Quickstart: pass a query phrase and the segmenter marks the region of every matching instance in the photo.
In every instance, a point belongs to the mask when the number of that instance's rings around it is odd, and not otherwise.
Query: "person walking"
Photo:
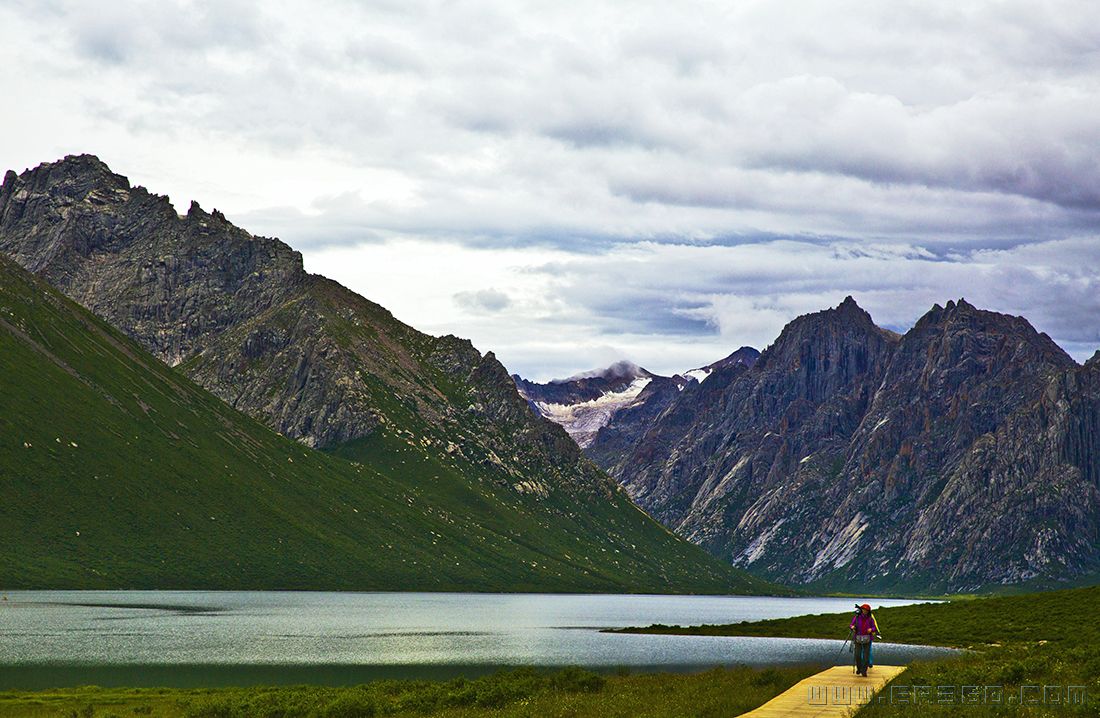
[[[852,617],[850,625],[855,655],[856,671],[862,676],[867,677],[872,640],[878,629],[869,604],[861,604],[859,613]]]

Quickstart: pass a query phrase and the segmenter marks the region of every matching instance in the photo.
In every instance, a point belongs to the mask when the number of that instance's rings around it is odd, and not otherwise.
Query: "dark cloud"
[[[88,59],[114,65],[155,62],[156,55],[174,52],[197,52],[220,48],[236,51],[253,51],[262,42],[263,24],[255,6],[241,0],[230,0],[214,3],[187,3],[170,0],[149,4],[136,0],[120,0],[112,3],[90,5],[77,2],[49,3],[29,8],[29,12],[37,12],[71,32],[71,40],[77,52]]]
[[[505,293],[492,288],[480,290],[459,292],[454,295],[454,300],[459,306],[472,311],[482,313],[496,313],[508,308],[512,303],[510,297]]]
[[[624,333],[645,334],[675,337],[687,337],[718,333],[716,325],[703,311],[709,304],[694,297],[697,290],[687,294],[682,291],[655,291],[643,286],[633,286],[628,291],[603,293],[579,292],[574,296],[586,299],[584,309],[600,318],[600,332],[606,335],[616,335]]]
[[[554,292],[585,308],[608,333],[653,333],[672,338],[682,334],[705,338],[722,337],[734,349],[740,342],[762,347],[776,337],[784,324],[797,315],[835,305],[847,294],[853,294],[881,325],[903,332],[934,304],[963,296],[981,308],[1025,316],[1081,360],[1100,345],[1100,240],[1089,237],[945,256],[914,246],[779,241],[728,247],[653,244],[621,247],[606,254],[559,263],[544,269],[557,278]],[[659,357],[630,357],[648,367],[663,366]]]

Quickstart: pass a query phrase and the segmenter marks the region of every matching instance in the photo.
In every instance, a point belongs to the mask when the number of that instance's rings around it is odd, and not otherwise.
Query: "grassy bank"
[[[763,669],[741,668],[717,669],[697,674],[664,674],[605,676],[574,668],[551,673],[522,668],[472,680],[430,681],[379,681],[360,686],[343,688],[310,686],[206,689],[115,689],[79,688],[37,692],[0,692],[0,716],[61,716],[77,718],[148,716],[156,718],[276,718],[304,716],[340,718],[358,716],[469,718],[508,718],[524,716],[570,716],[576,718],[666,718],[670,716],[724,717],[737,715],[761,704],[818,669],[814,667]]]
[[[873,609],[885,639],[897,643],[965,647],[1022,642],[1075,643],[1100,641],[1100,627],[1092,617],[1100,603],[1100,586],[1052,592],[962,600],[945,603],[930,603]],[[609,632],[685,635],[841,638],[846,636],[851,613],[831,613],[719,625],[685,626],[652,625],[648,627],[613,629]]]
[[[899,686],[928,686],[923,698],[906,706],[888,702],[864,708],[858,716],[1002,716],[1100,716],[1100,623],[1096,618],[1100,586],[1043,593],[956,601],[942,604],[926,604],[875,609],[885,639],[893,642],[969,648],[968,652],[953,658],[915,662],[894,684]],[[654,625],[646,628],[623,629],[627,632],[687,635],[833,638],[844,637],[850,613],[813,615],[735,624],[687,627]],[[1086,699],[1082,705],[1053,705],[1055,694],[1065,699],[1067,686],[1083,686]],[[963,705],[963,686],[980,686],[978,705]],[[992,704],[997,691],[985,692],[985,686],[1002,687],[1004,705]],[[1043,687],[1054,687],[1044,704]],[[1019,705],[1034,699],[1041,702],[1037,705]]]

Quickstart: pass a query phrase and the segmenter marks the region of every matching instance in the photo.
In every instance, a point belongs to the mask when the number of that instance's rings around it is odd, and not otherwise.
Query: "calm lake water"
[[[375,677],[475,675],[502,666],[526,665],[549,666],[568,665],[639,670],[692,670],[715,665],[846,662],[849,655],[840,651],[847,624],[837,623],[837,640],[621,635],[601,633],[602,628],[637,625],[718,623],[850,610],[852,599],[694,596],[500,594],[262,592],[28,591],[8,593],[0,608],[0,689],[93,683],[104,685],[186,685],[297,682],[353,683]],[[945,653],[945,649],[882,644],[876,646],[876,661],[886,664]],[[903,605],[911,600],[875,600],[872,605]]]

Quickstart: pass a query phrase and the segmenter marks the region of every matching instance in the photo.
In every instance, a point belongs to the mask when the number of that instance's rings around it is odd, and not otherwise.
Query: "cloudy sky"
[[[305,254],[307,268],[343,282],[424,331],[465,335],[527,377],[547,379],[629,358],[655,371],[679,371],[710,362],[745,344],[764,348],[795,315],[837,304],[849,293],[882,325],[903,331],[934,303],[961,296],[981,307],[1025,315],[1080,360],[1100,346],[1100,2],[1081,1],[616,3],[487,1],[273,2],[0,0],[0,61],[5,69],[0,117],[0,167],[19,170],[75,152],[96,153],[116,171],[185,207],[192,198],[254,232],[280,237]]]

